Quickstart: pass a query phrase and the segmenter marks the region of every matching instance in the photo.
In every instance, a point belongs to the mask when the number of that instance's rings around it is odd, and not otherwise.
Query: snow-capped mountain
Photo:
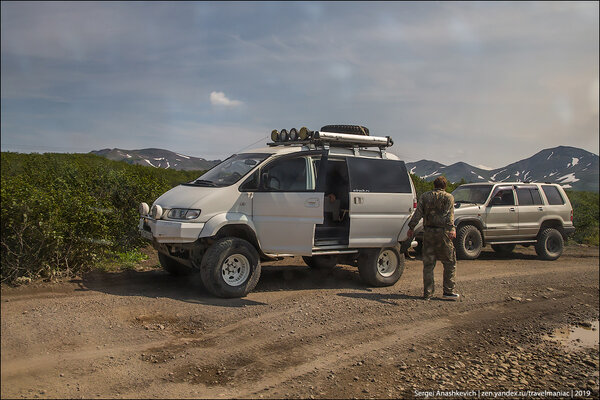
[[[151,148],[136,150],[127,150],[115,148],[113,149],[104,149],[90,152],[94,154],[116,161],[124,161],[130,164],[135,164],[159,168],[183,170],[206,170],[211,168],[219,162],[219,160],[206,160],[202,158],[197,158],[161,149]]]
[[[475,167],[463,162],[458,162],[451,165],[445,165],[435,161],[427,160],[406,163],[409,172],[427,180],[432,180],[436,177],[443,174],[452,182],[457,182],[463,179],[468,182],[504,182],[513,181],[522,182],[527,181],[560,183],[564,188],[599,192],[599,172],[598,155],[594,154],[582,149],[568,146],[560,146],[543,150],[529,158],[512,163],[504,167],[493,169],[487,169]],[[168,168],[184,170],[206,170],[217,164],[220,160],[207,160],[185,155],[162,149],[155,149],[127,150],[114,148],[90,152],[110,159],[159,168]]]
[[[443,174],[452,182],[457,182],[464,178],[467,182],[505,182],[512,181],[523,182],[527,181],[536,182],[548,182],[561,184],[564,188],[599,192],[599,172],[598,155],[594,154],[582,149],[568,146],[559,146],[559,147],[543,150],[529,158],[512,163],[504,167],[490,170],[474,167],[468,164],[460,162],[447,166],[434,161],[424,160],[406,164],[409,171],[423,179],[432,180],[436,177]]]

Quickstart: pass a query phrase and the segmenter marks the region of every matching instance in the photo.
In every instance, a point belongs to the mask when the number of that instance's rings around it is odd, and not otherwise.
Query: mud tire
[[[474,225],[464,225],[458,231],[455,245],[458,258],[462,259],[471,260],[477,259],[480,255],[482,250],[483,244],[481,233]]]
[[[200,272],[201,278],[204,285],[209,292],[216,296],[226,298],[244,297],[255,288],[260,277],[261,269],[259,254],[252,244],[245,240],[239,238],[229,237],[225,237],[212,244],[206,251],[202,260]],[[236,264],[241,272],[227,275],[228,268],[231,263]],[[235,276],[242,278],[240,282],[229,283],[224,279],[231,278],[235,279]]]
[[[405,256],[400,251],[399,246],[393,247],[361,250],[358,259],[358,268],[360,276],[364,282],[372,286],[381,287],[394,285],[400,278],[404,272],[405,264]],[[395,262],[395,267],[390,265]]]
[[[548,228],[541,232],[538,237],[535,247],[537,255],[543,260],[553,261],[560,257],[564,249],[564,241],[560,232],[553,228]]]

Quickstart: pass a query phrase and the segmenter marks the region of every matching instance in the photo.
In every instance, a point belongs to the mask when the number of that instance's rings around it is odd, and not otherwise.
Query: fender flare
[[[214,216],[207,221],[199,235],[199,238],[203,238],[215,236],[219,231],[222,228],[227,225],[245,225],[252,231],[260,247],[260,244],[256,230],[252,220],[248,218],[247,214],[241,213],[227,212],[225,213],[221,213]]]
[[[455,220],[455,226],[457,227],[462,224],[466,223],[470,223],[476,226],[481,230],[485,229],[484,228],[484,225],[482,219],[477,217],[464,217],[460,218],[460,217]]]

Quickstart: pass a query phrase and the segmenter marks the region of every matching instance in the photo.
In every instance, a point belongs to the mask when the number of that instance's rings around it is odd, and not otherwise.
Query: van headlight
[[[169,211],[168,216],[169,218],[174,219],[182,219],[189,220],[197,218],[200,214],[202,210],[196,209],[186,209],[174,208]]]

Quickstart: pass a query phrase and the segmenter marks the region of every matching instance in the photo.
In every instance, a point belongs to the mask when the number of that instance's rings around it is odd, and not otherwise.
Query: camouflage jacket
[[[454,199],[451,194],[442,189],[434,189],[434,190],[423,193],[420,198],[414,214],[409,223],[409,228],[413,230],[421,218],[424,218],[423,227],[432,227],[443,228],[447,231],[452,231],[455,229],[454,224]]]

